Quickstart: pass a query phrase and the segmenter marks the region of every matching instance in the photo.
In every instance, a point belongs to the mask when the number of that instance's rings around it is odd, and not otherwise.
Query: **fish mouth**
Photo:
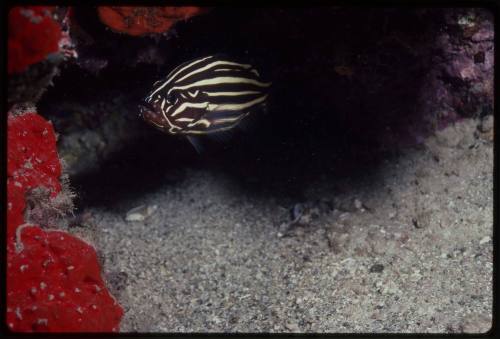
[[[151,104],[147,102],[141,102],[139,105],[139,117],[141,117],[145,122],[150,124],[161,130],[163,130],[165,126],[165,122],[163,117],[161,113],[159,111],[158,113],[158,108]]]
[[[149,103],[144,101],[144,102],[139,103],[139,117],[146,119],[146,116],[150,114],[155,114],[156,110],[155,106]]]

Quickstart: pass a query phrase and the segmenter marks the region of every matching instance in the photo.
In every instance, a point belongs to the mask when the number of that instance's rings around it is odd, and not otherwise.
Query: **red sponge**
[[[58,231],[45,231],[37,226],[25,226],[20,230],[17,245],[10,252],[8,258],[7,298],[8,302],[7,317],[8,326],[15,331],[86,332],[101,332],[118,331],[118,325],[124,312],[107,290],[101,277],[95,250],[88,244],[66,232]]]
[[[59,42],[62,36],[61,27],[53,18],[52,13],[55,7],[45,6],[28,6],[24,7],[14,7],[10,10],[8,20],[8,74],[23,72],[29,65],[39,62],[45,59],[48,55],[59,51]]]
[[[49,191],[52,198],[62,193],[59,178],[61,174],[61,166],[56,150],[56,137],[51,124],[33,111],[16,116],[9,113],[8,124],[8,172],[7,187],[8,199],[7,228],[7,324],[12,331],[88,332],[105,332],[118,331],[123,311],[108,291],[100,275],[100,269],[94,247],[65,232],[45,230],[36,225],[25,224],[24,215],[26,193],[35,188],[43,187]]]

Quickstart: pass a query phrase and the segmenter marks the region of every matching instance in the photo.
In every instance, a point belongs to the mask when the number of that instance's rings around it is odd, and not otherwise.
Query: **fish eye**
[[[175,93],[170,93],[169,95],[168,93],[167,99],[166,97],[167,103],[172,104],[173,104],[177,103],[178,99],[177,95],[173,94]]]

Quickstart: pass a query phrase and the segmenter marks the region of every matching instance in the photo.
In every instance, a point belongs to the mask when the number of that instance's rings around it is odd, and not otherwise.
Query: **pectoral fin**
[[[203,152],[204,148],[199,137],[193,136],[188,135],[186,136],[188,140],[192,145],[194,147],[198,154],[200,154]]]

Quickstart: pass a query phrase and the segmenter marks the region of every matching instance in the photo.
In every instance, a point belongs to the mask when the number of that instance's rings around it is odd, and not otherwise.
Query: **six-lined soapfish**
[[[195,140],[195,136],[219,133],[233,128],[249,115],[263,108],[268,95],[267,91],[271,83],[263,81],[259,73],[252,65],[232,61],[227,58],[219,56],[207,56],[184,63],[175,68],[163,79],[154,83],[152,90],[140,105],[141,116],[150,124],[167,133],[185,135],[199,152],[199,143]]]

